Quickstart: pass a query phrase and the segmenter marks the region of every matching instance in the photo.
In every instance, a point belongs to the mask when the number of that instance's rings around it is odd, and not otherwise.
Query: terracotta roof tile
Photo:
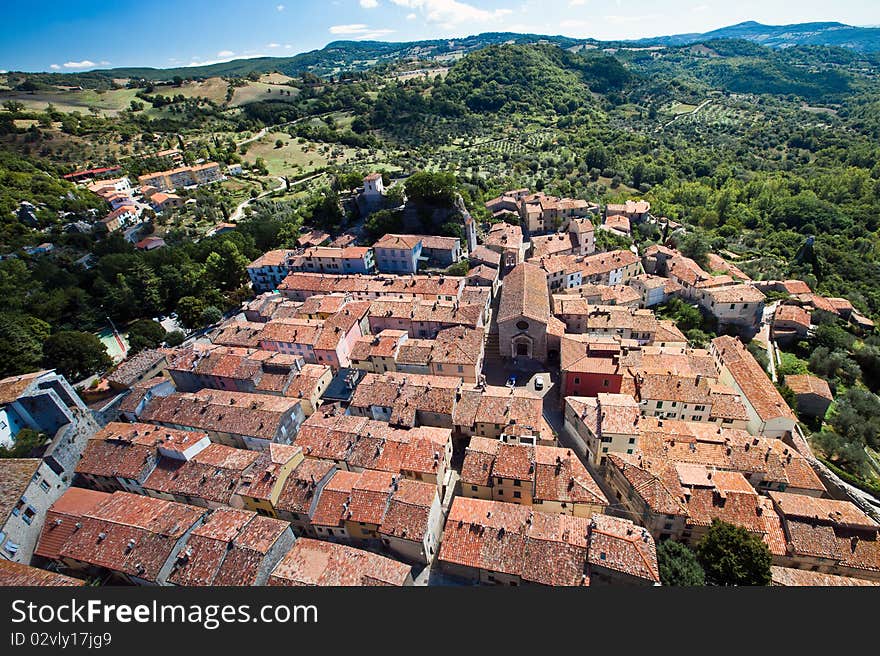
[[[749,402],[763,421],[779,418],[797,421],[793,413],[762,368],[739,340],[728,335],[712,339],[712,345],[720,363],[727,368]]]
[[[205,513],[204,509],[168,501],[121,492],[117,492],[81,519],[82,528],[77,530],[65,541],[60,550],[61,556],[154,582],[178,541]]]
[[[402,586],[406,583],[411,574],[411,568],[407,565],[369,552],[338,544],[304,538],[300,538],[282,560],[269,577],[269,585],[304,586],[361,586],[384,585]]]
[[[85,585],[85,581],[12,561],[0,558],[0,587],[62,587],[81,586]]]

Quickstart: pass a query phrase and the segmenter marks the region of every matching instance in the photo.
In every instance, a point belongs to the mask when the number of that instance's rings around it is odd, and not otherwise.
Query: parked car
[[[534,386],[536,390],[542,390],[544,386],[544,381],[542,376],[536,376]]]
[[[516,375],[511,375],[508,379],[506,385],[511,388],[515,386],[516,384],[517,379]]]

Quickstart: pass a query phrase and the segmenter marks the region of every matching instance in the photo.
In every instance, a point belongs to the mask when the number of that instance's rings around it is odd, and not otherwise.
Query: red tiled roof
[[[261,570],[271,549],[290,528],[289,523],[259,515],[250,511],[227,508],[218,508],[212,512],[203,524],[193,530],[187,541],[186,548],[179,554],[174,568],[168,578],[169,583],[188,586],[251,586],[261,583]]]
[[[282,560],[269,577],[269,585],[288,586],[400,586],[406,584],[411,574],[410,566],[372,553],[344,545],[305,538],[300,538]]]
[[[69,587],[85,585],[85,581],[12,561],[0,557],[0,587]]]
[[[659,584],[660,578],[654,540],[646,530],[627,520],[600,514],[594,514],[591,520],[589,538],[589,562],[592,567],[600,567]]]
[[[48,511],[34,554],[50,560],[57,560],[62,546],[76,529],[76,523],[84,516],[102,504],[111,496],[107,493],[80,488],[71,487],[52,505]]]
[[[789,375],[785,377],[785,385],[791,389],[796,395],[807,394],[814,394],[833,402],[833,395],[828,384],[825,380],[811,375],[805,374],[803,375]]]
[[[82,528],[77,529],[61,546],[60,556],[154,582],[178,541],[205,513],[204,509],[168,501],[121,492],[117,492],[81,519]]]
[[[711,341],[720,362],[727,368],[749,402],[762,420],[766,421],[779,418],[796,421],[796,417],[762,368],[739,340],[730,336],[721,336]]]

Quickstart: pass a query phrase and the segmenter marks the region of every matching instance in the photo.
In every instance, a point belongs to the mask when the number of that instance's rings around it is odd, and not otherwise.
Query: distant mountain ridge
[[[753,20],[707,32],[645,38],[626,42],[642,45],[655,45],[678,46],[716,39],[742,39],[775,48],[784,48],[794,46],[831,46],[848,48],[860,52],[880,52],[880,27],[858,27],[836,22],[817,22],[775,26],[760,24]]]
[[[141,78],[158,81],[170,80],[177,76],[188,78],[204,78],[216,76],[240,77],[252,73],[265,73],[275,71],[291,76],[309,72],[321,76],[337,75],[343,72],[361,71],[383,63],[409,59],[450,60],[490,46],[504,44],[551,43],[567,49],[585,45],[590,47],[633,46],[662,46],[677,47],[714,40],[738,39],[777,49],[799,46],[828,46],[845,48],[860,53],[880,53],[880,27],[858,27],[835,22],[822,22],[775,26],[749,21],[707,32],[653,37],[641,39],[606,42],[585,38],[504,32],[491,32],[466,37],[406,42],[354,41],[333,41],[323,48],[287,57],[264,57],[236,60],[208,65],[163,69],[144,67],[130,67],[99,70],[88,73],[109,78]],[[44,74],[59,77],[77,74]]]
[[[409,58],[441,59],[445,56],[457,57],[493,45],[512,43],[516,44],[546,42],[566,47],[582,44],[585,40],[568,37],[498,32],[482,34],[459,38],[406,42],[354,41],[336,41],[329,43],[323,48],[288,57],[265,57],[235,60],[216,64],[165,69],[132,67],[101,70],[96,72],[119,78],[141,78],[157,80],[168,80],[176,76],[186,77],[242,76],[252,72],[267,72],[276,71],[293,77],[308,72],[323,76],[368,69],[378,64]]]

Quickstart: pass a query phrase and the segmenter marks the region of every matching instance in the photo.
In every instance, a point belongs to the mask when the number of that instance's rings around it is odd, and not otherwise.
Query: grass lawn
[[[622,183],[615,189],[611,188],[612,179],[610,178],[600,176],[597,181],[598,183],[607,187],[609,194],[614,194],[632,196],[636,196],[640,194],[639,191]]]
[[[338,129],[343,130],[350,127],[354,119],[354,115],[349,112],[335,112],[330,115],[333,119],[337,128]]]
[[[280,86],[276,84],[269,84],[261,82],[249,82],[247,86],[237,87],[232,100],[229,104],[230,107],[238,107],[253,102],[265,100],[280,100],[293,102],[299,93],[298,89],[292,87]],[[286,94],[290,91],[290,97]],[[284,93],[280,93],[283,89]]]
[[[697,107],[697,105],[688,104],[686,103],[674,102],[667,110],[667,112],[673,115],[687,114],[693,112]]]
[[[185,82],[181,87],[157,87],[156,94],[166,96],[171,96],[182,95],[187,98],[205,98],[218,104],[222,104],[225,102],[228,83],[220,77],[215,77],[202,81]]]
[[[261,76],[259,81],[264,84],[285,85],[295,79],[277,72],[273,72]]]
[[[342,156],[333,160],[340,165],[353,159],[357,151],[353,148],[313,142],[299,143],[299,140],[284,132],[271,132],[261,139],[251,144],[245,157],[250,162],[254,162],[258,157],[264,159],[270,175],[292,175],[305,173],[325,167],[331,161],[331,152],[342,152]],[[281,148],[276,148],[275,143],[279,138],[285,145]]]
[[[17,91],[0,92],[0,103],[10,100],[21,102],[28,110],[44,111],[50,103],[61,112],[73,112],[88,113],[91,108],[95,108],[105,115],[116,115],[122,110],[128,108],[132,100],[136,100],[137,89],[120,89],[101,92],[87,89],[82,91],[74,91],[52,90],[30,93]]]

